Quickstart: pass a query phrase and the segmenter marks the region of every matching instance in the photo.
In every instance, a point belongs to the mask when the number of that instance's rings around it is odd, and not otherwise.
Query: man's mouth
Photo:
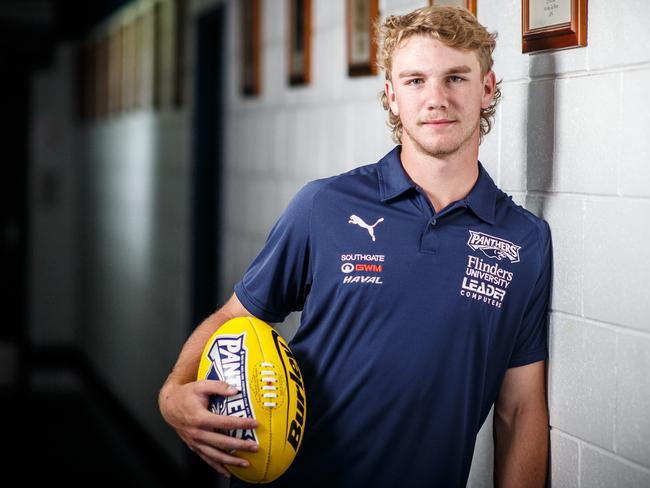
[[[434,119],[430,120],[426,120],[420,123],[423,125],[427,125],[437,127],[442,127],[447,126],[452,124],[456,121],[455,120],[449,119]]]

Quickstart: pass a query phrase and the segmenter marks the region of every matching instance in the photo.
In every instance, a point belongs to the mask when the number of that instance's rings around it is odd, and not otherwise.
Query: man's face
[[[480,64],[476,52],[448,47],[443,43],[427,36],[415,35],[404,41],[394,54],[390,80],[385,81],[385,91],[388,98],[391,111],[400,117],[403,127],[402,144],[422,153],[437,157],[443,157],[454,153],[470,144],[478,144],[480,133],[480,108],[488,108],[494,95],[496,80],[493,72],[489,72],[485,77],[481,76]]]

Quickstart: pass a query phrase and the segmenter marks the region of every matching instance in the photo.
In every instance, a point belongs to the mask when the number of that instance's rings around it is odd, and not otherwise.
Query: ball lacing
[[[260,370],[261,378],[262,399],[268,399],[270,400],[262,402],[264,407],[274,408],[277,407],[277,401],[273,401],[272,399],[277,399],[278,397],[277,375],[274,369],[274,364],[269,362],[260,363],[263,368],[270,368]]]

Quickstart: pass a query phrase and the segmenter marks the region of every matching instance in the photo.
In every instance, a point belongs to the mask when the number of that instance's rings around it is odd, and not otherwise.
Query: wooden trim
[[[180,109],[184,103],[184,85],[185,51],[186,21],[187,22],[187,0],[175,0],[174,17],[174,44],[173,48],[174,52],[173,95],[173,106]]]
[[[377,50],[377,46],[375,41],[376,35],[376,23],[379,17],[379,9],[378,0],[369,0],[369,15],[368,19],[369,43],[369,59],[363,63],[352,63],[352,34],[353,30],[352,19],[353,0],[347,0],[347,47],[348,75],[352,77],[361,76],[376,75],[378,71],[376,62]]]
[[[261,9],[260,0],[244,0],[242,3],[241,22],[242,40],[242,70],[241,74],[242,78],[241,91],[243,96],[258,96],[261,92]],[[251,22],[248,26],[248,16],[247,9],[250,9]],[[247,52],[246,50],[250,43],[251,52]]]
[[[294,86],[310,84],[311,77],[311,0],[290,0],[290,9],[289,37],[290,41],[289,48],[289,60],[288,67],[289,85]],[[302,71],[298,72],[293,70],[293,59],[296,43],[295,34],[297,22],[295,8],[297,2],[301,2],[303,15],[301,20],[302,24],[302,40],[303,52]]]
[[[548,50],[587,46],[587,6],[588,0],[571,0],[571,22],[563,23],[548,27],[535,29],[531,29],[529,24],[530,16],[530,0],[522,0],[522,53],[528,53]]]

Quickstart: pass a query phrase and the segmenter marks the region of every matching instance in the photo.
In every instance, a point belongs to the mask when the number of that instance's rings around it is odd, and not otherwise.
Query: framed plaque
[[[376,57],[376,45],[374,41],[375,35],[375,22],[377,21],[379,12],[378,4],[378,0],[347,0],[347,45],[348,67],[348,76],[358,76],[373,75],[377,74]]]
[[[174,14],[173,3],[169,0],[162,0],[154,4],[154,73],[153,104],[156,109],[167,109],[172,106],[173,90],[174,46],[173,47],[174,31]]]
[[[522,0],[522,53],[528,53],[538,51],[576,47],[582,47],[587,45],[587,0]]]
[[[260,94],[261,83],[260,68],[260,44],[261,40],[260,23],[260,0],[243,0],[241,15],[242,26],[241,30],[242,34],[242,80],[241,91],[243,96],[256,96]]]
[[[174,0],[174,35],[173,40],[174,44],[173,49],[174,53],[173,58],[173,105],[176,109],[182,107],[184,103],[184,81],[185,47],[186,25],[188,14],[188,7],[187,0]]]
[[[477,14],[477,0],[429,0],[429,5],[447,5],[463,7],[470,11],[475,17]]]
[[[289,84],[293,86],[309,84],[311,75],[310,71],[311,61],[311,0],[289,0],[290,4],[289,35]]]
[[[108,116],[109,110],[109,65],[110,61],[109,56],[109,36],[106,32],[95,44],[95,61],[93,65],[95,72],[94,80],[95,82],[95,93],[94,110],[93,110],[95,121],[99,121],[104,119]]]
[[[136,67],[135,44],[135,24],[134,19],[128,19],[121,28],[123,41],[122,44],[122,59],[123,63],[122,70],[122,101],[123,111],[127,112],[135,108],[135,83]]]
[[[154,43],[155,25],[154,10],[152,6],[148,6],[147,8],[140,11],[136,21],[136,52],[138,68],[136,86],[137,86],[136,103],[137,108],[142,109],[147,109],[153,106],[155,75],[155,52]]]
[[[123,66],[123,53],[122,49],[123,37],[122,27],[118,25],[109,33],[109,50],[108,61],[109,59],[108,75],[109,79],[108,84],[108,111],[109,115],[115,116],[119,115],[122,110],[122,94],[123,82],[122,78]]]

